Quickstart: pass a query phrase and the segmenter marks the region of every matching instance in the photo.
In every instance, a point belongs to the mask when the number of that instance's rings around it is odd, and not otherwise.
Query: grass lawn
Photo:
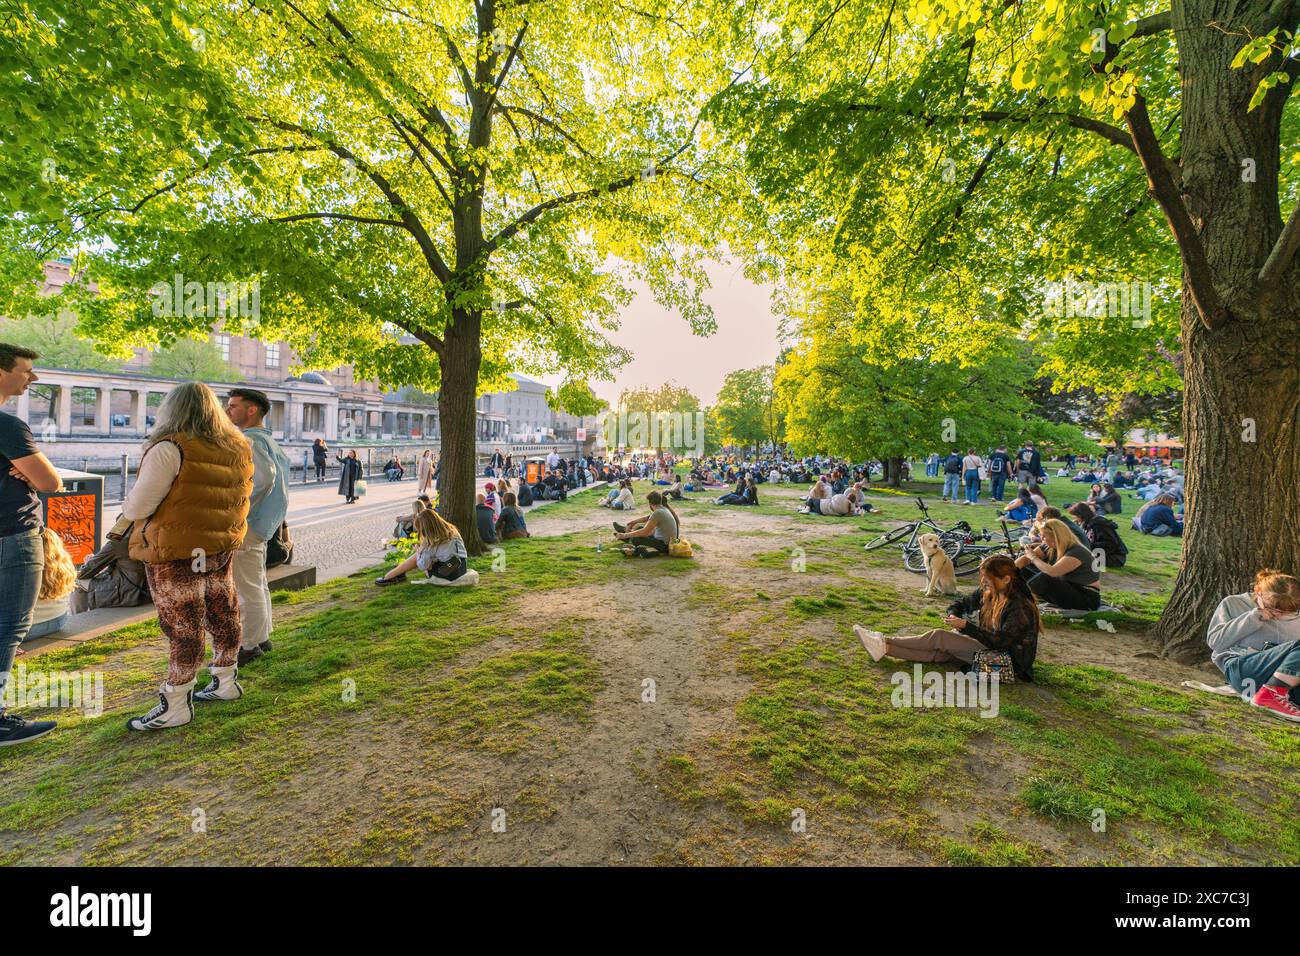
[[[761,486],[758,508],[720,508],[701,495],[679,507],[695,559],[628,560],[610,549],[610,518],[591,492],[547,507],[529,519],[535,536],[473,561],[483,580],[478,588],[373,587],[378,569],[276,597],[275,650],[240,674],[247,693],[238,703],[200,705],[195,722],[173,732],[130,734],[124,720],[148,707],[165,670],[165,644],[151,622],[75,649],[19,659],[29,670],[102,670],[107,699],[103,718],[59,710],[60,730],[33,745],[1,751],[0,863],[384,864],[389,863],[898,863],[955,865],[1300,863],[1295,777],[1300,761],[1300,732],[1241,703],[1181,688],[1184,677],[1216,682],[1213,671],[1159,660],[1146,636],[1177,568],[1181,541],[1125,534],[1130,565],[1104,579],[1109,622],[1048,620],[1034,683],[1001,687],[996,718],[972,709],[894,707],[891,678],[912,665],[871,661],[850,630],[855,622],[888,632],[913,632],[937,625],[946,601],[921,597],[922,579],[903,570],[896,549],[865,553],[862,543],[917,512],[909,497],[878,488],[872,500],[884,513],[850,520],[797,515],[794,488]],[[996,527],[991,507],[935,505],[934,518]],[[918,482],[908,488],[938,501],[938,484]],[[1066,489],[1054,481],[1047,490],[1054,505]]]

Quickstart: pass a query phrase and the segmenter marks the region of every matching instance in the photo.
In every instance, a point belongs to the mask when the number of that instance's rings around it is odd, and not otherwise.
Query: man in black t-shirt
[[[0,411],[0,747],[30,741],[55,729],[53,721],[30,721],[3,712],[4,691],[18,646],[30,630],[45,562],[41,533],[42,511],[38,492],[54,493],[62,489],[61,481],[53,466],[36,447],[29,426],[14,416]],[[0,403],[23,393],[38,378],[32,369],[37,352],[0,342]]]
[[[1006,445],[1002,444],[990,455],[987,466],[991,482],[991,492],[993,500],[1002,502],[1005,483],[1011,471],[1011,461]]]

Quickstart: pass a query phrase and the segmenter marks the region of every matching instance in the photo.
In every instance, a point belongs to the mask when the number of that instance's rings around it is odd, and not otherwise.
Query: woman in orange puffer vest
[[[192,382],[178,386],[166,396],[142,458],[137,481],[123,502],[122,517],[134,521],[129,540],[129,556],[143,562],[162,630],[171,644],[168,677],[160,689],[159,705],[127,723],[131,730],[154,730],[183,725],[193,718],[193,701],[234,700],[243,694],[236,680],[241,627],[230,558],[245,536],[253,471],[250,445],[230,421],[213,392],[204,383]],[[193,690],[205,647],[204,630],[212,634],[214,649],[209,686],[195,694]]]

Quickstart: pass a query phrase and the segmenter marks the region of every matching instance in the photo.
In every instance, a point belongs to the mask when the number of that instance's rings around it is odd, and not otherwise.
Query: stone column
[[[111,431],[111,402],[113,390],[111,384],[102,386],[97,389],[95,421],[96,427],[100,435],[108,435]]]
[[[147,431],[148,403],[149,389],[136,389],[134,395],[133,410],[131,418],[133,431],[139,436],[144,436]]]
[[[18,397],[16,411],[17,417],[25,424],[29,424],[30,410],[30,395],[28,391],[24,391]]]
[[[54,416],[58,433],[61,437],[71,435],[72,419],[72,388],[66,385],[59,385],[56,395],[56,412]]]

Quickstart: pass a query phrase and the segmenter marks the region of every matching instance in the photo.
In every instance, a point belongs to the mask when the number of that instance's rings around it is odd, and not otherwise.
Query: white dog
[[[918,543],[922,552],[928,581],[924,596],[929,597],[936,593],[951,595],[957,593],[955,571],[951,560],[941,547],[939,535],[932,533],[919,536]]]

